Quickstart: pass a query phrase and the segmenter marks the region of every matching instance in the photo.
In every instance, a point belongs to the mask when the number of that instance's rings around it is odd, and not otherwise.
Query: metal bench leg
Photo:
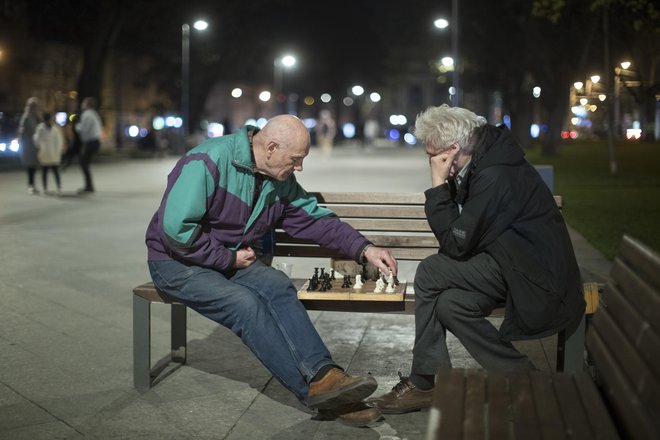
[[[172,361],[184,364],[186,363],[187,355],[187,337],[186,333],[187,327],[187,309],[186,305],[173,303],[171,306],[171,351]]]
[[[558,335],[557,350],[557,371],[562,371],[572,373],[584,371],[585,361],[585,343],[586,317],[583,316],[577,328],[568,336],[566,330],[562,330]]]
[[[134,366],[133,370],[134,380],[134,387],[137,389],[147,389],[151,387],[151,352],[150,315],[150,306],[151,302],[137,295],[133,295],[133,360]]]

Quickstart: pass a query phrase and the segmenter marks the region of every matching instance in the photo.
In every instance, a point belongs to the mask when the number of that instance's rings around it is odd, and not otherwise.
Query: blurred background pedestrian
[[[81,106],[82,110],[80,121],[76,126],[76,130],[80,136],[82,143],[82,150],[79,158],[80,164],[84,177],[84,187],[77,192],[81,193],[93,193],[95,190],[91,174],[90,165],[92,159],[100,149],[100,143],[102,128],[102,122],[100,117],[96,110],[97,102],[95,98],[91,97],[87,97],[83,99]]]
[[[34,185],[34,180],[36,171],[39,165],[36,148],[33,137],[37,126],[41,121],[41,116],[39,110],[39,100],[35,97],[30,97],[27,101],[24,111],[19,123],[19,137],[21,164],[27,170],[28,180],[28,194],[39,194]]]
[[[44,195],[47,195],[48,188],[47,181],[47,177],[49,170],[53,172],[57,188],[57,193],[61,194],[61,183],[59,171],[59,167],[61,160],[64,140],[59,127],[53,122],[51,113],[44,113],[42,122],[37,125],[34,137],[34,142],[38,151],[37,156],[39,162],[42,168],[42,184]]]
[[[78,158],[81,150],[82,142],[78,133],[74,127],[80,122],[80,114],[78,113],[72,115],[68,121],[65,128],[65,145],[66,147],[62,157],[61,171],[64,171],[73,161],[73,160]]]
[[[328,157],[331,155],[335,136],[337,131],[336,127],[336,123],[329,110],[322,110],[316,127],[317,143],[323,156]]]

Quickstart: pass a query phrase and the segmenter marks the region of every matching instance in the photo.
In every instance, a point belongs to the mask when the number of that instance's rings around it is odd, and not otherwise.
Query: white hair
[[[474,146],[470,144],[471,137],[475,129],[486,124],[487,120],[483,117],[476,114],[469,110],[458,107],[451,107],[446,104],[436,107],[430,107],[418,115],[416,119],[414,133],[418,140],[421,140],[425,145],[429,145],[437,151],[445,149],[456,142],[462,151],[468,154],[472,154]]]

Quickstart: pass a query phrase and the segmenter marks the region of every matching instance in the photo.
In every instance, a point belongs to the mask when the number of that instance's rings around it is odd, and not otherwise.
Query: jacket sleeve
[[[473,176],[470,182],[469,195],[459,212],[459,206],[452,198],[448,185],[444,184],[426,191],[425,210],[429,224],[440,245],[440,252],[458,259],[463,259],[482,251],[499,237],[510,225],[518,214],[516,209],[511,202],[511,188],[505,179],[497,179],[498,174],[488,170]]]
[[[45,128],[42,124],[38,124],[40,125],[37,125],[36,129],[33,135],[33,140],[37,149],[39,149],[41,146],[44,134],[44,128]]]
[[[301,186],[294,182],[288,195],[288,202],[285,206],[284,213],[281,222],[283,229],[292,236],[303,239],[311,240],[326,248],[336,251],[359,262],[362,250],[370,243],[363,235],[347,223],[343,222],[330,210],[318,205],[316,198],[310,196]]]
[[[222,271],[230,269],[235,261],[235,254],[210,234],[202,234],[203,227],[201,223],[207,212],[208,207],[207,202],[213,196],[217,183],[205,160],[191,160],[181,166],[178,176],[169,178],[176,178],[161,206],[162,233],[170,251],[181,259],[196,265],[213,268]]]

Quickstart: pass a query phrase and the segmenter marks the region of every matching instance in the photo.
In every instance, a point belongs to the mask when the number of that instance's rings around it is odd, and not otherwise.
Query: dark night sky
[[[219,78],[271,81],[273,73],[273,59],[286,51],[294,52],[300,61],[296,69],[286,76],[302,87],[324,88],[341,87],[356,81],[378,83],[383,73],[404,62],[443,38],[432,26],[433,18],[439,15],[448,16],[451,1],[411,0],[404,2],[389,0],[335,0],[326,3],[295,0],[238,0],[140,1],[114,0],[108,4],[126,11],[115,46],[131,52],[148,54],[163,62],[163,69],[176,69],[180,62],[180,26],[184,21],[191,22],[198,17],[205,17],[211,26],[204,34],[193,34],[191,41],[191,64]],[[49,2],[26,0],[32,3],[30,11],[31,34],[41,37],[69,41],[76,41],[95,29],[95,16],[104,15],[95,9],[107,0],[56,0]]]

